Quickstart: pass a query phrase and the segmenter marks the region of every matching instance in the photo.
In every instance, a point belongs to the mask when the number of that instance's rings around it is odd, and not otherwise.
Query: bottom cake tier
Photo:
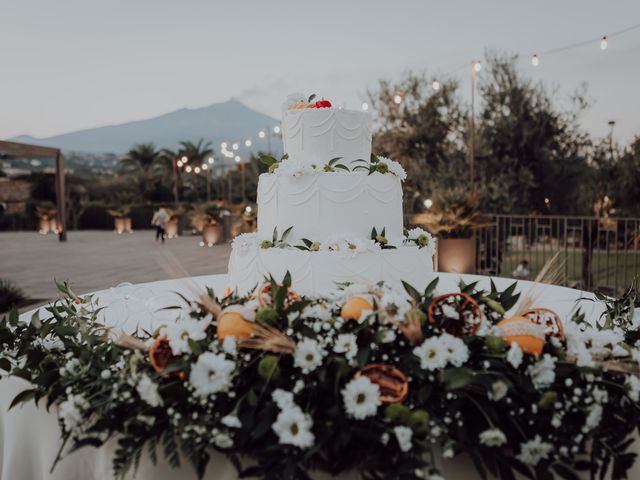
[[[231,288],[237,288],[239,294],[244,294],[263,282],[268,275],[272,275],[277,281],[281,281],[288,270],[292,277],[292,287],[297,293],[315,296],[327,294],[336,289],[337,284],[346,282],[371,284],[382,281],[393,287],[402,288],[401,281],[405,281],[420,291],[424,290],[434,277],[433,270],[433,250],[414,246],[402,246],[395,249],[389,249],[356,253],[327,251],[308,251],[286,248],[274,248],[262,249],[251,244],[240,247],[234,244],[229,263],[229,282]]]

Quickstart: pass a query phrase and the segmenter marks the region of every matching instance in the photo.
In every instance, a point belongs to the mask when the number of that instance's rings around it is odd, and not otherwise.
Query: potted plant
[[[177,238],[179,234],[179,225],[180,219],[185,212],[185,208],[181,206],[171,209],[166,207],[165,210],[169,216],[169,220],[165,227],[165,232],[166,238]]]
[[[430,233],[438,238],[437,249],[437,259],[438,271],[458,273],[475,273],[476,247],[475,231],[489,225],[478,211],[479,197],[476,192],[469,192],[463,188],[459,187],[438,192],[433,196],[431,206],[426,212],[415,215],[413,219],[414,223],[423,225]]]
[[[131,209],[131,205],[122,205],[120,206],[116,206],[107,210],[107,211],[114,219],[114,231],[119,234],[121,234],[125,232],[132,233],[130,213]]]
[[[230,216],[228,238],[230,239],[234,238],[242,233],[246,233],[255,231],[257,218],[257,206],[252,203],[245,203],[229,206]]]
[[[191,224],[195,229],[202,232],[202,240],[201,245],[211,246],[223,240],[224,236],[223,226],[220,221],[220,217],[222,212],[222,204],[219,202],[208,202],[203,204],[196,206],[191,214]]]
[[[49,233],[57,233],[57,207],[53,202],[47,201],[36,204],[36,214],[39,220],[39,233],[45,235]]]

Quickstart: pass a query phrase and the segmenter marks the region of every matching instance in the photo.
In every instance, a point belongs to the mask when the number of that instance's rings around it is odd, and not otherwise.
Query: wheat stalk
[[[560,256],[560,251],[557,251],[552,257],[547,260],[538,274],[533,281],[534,285],[521,297],[516,306],[516,315],[520,315],[530,309],[538,301],[542,291],[540,288],[542,284],[557,284],[563,276],[566,259],[558,260]]]

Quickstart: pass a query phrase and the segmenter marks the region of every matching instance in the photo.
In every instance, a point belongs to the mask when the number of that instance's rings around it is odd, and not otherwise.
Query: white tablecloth
[[[108,444],[99,449],[85,448],[66,456],[50,475],[49,471],[60,445],[60,432],[55,411],[47,412],[31,403],[8,410],[8,406],[17,393],[27,388],[29,384],[19,379],[11,378],[0,380],[0,480],[87,480],[112,478],[111,463],[115,442]],[[220,295],[226,287],[226,275],[213,275],[135,285],[125,284],[96,293],[101,305],[106,306],[101,317],[105,324],[131,332],[138,327],[152,329],[154,325],[173,320],[177,314],[173,310],[157,311],[164,307],[183,303],[175,292],[180,292],[188,298],[193,295],[189,285],[210,286]],[[519,282],[519,291],[525,292],[534,287],[540,299],[535,306],[552,308],[564,318],[568,318],[578,305],[590,316],[601,313],[601,306],[593,301],[592,294],[562,287],[533,285],[529,282]],[[160,457],[158,465],[153,466],[144,454],[138,474],[127,477],[146,480],[195,479],[195,475],[188,464],[174,471]],[[473,479],[478,478],[469,460],[463,457],[441,464],[446,479]],[[206,480],[229,480],[237,478],[235,468],[222,456],[214,455],[206,473]],[[440,274],[438,292],[445,293],[456,291],[458,282],[461,278],[468,283],[479,279],[479,288],[489,288],[489,278],[469,275]],[[509,279],[493,278],[499,290],[504,289],[514,281]],[[629,478],[640,478],[640,467],[636,465]],[[354,474],[339,477],[344,480],[358,478]],[[31,311],[20,317],[27,321],[31,318]],[[317,479],[324,479],[328,477],[318,475]]]

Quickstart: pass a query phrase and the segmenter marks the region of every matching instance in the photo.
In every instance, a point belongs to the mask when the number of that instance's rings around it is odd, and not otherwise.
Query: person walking
[[[156,230],[156,243],[159,239],[163,245],[164,244],[165,238],[165,231],[166,225],[169,220],[169,216],[167,212],[164,208],[160,208],[159,210],[154,213],[152,220],[152,226],[154,226]]]

